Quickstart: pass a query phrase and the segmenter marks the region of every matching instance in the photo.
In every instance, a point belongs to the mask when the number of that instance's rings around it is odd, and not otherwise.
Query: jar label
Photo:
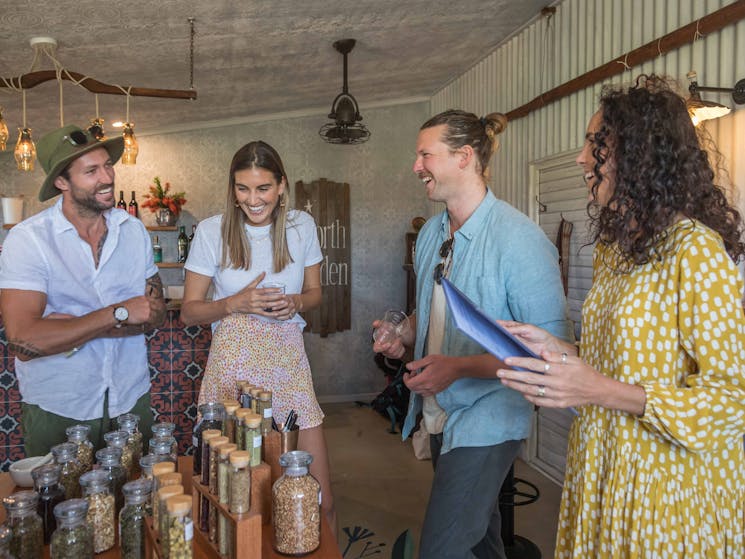
[[[185,541],[191,541],[193,537],[193,524],[192,520],[189,519],[185,522],[184,527],[184,535]]]
[[[270,407],[264,409],[263,416],[264,418],[268,419],[272,417],[272,408]]]
[[[256,448],[260,448],[262,444],[262,436],[260,435],[253,437],[253,447]]]

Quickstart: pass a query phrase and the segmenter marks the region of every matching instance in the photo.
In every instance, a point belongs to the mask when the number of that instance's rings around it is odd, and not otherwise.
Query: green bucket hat
[[[119,160],[124,150],[124,142],[121,136],[99,141],[89,132],[74,125],[67,125],[43,136],[37,144],[37,158],[47,175],[39,193],[39,200],[43,202],[61,193],[54,184],[55,180],[64,169],[74,160],[84,154],[100,147],[104,147],[108,151],[113,164]]]

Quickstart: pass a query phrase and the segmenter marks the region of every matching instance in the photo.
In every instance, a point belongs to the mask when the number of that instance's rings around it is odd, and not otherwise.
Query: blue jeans
[[[442,434],[429,436],[435,473],[429,502],[423,523],[419,555],[420,559],[505,559],[505,552],[501,537],[501,518],[499,508],[499,493],[505,478],[519,451],[521,440],[506,441],[495,446],[456,448],[440,456]]]

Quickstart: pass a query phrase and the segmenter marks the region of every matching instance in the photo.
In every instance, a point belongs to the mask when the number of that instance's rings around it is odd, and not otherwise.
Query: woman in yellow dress
[[[522,392],[527,400],[544,407],[575,407],[578,413],[571,430],[556,546],[557,558],[745,558],[745,320],[741,301],[743,285],[735,264],[744,254],[741,216],[726,199],[682,99],[659,78],[643,76],[629,89],[603,91],[599,110],[590,121],[583,150],[577,159],[590,190],[588,210],[593,240],[597,243],[593,260],[593,285],[584,304],[581,351],[533,326],[514,323],[503,324],[535,351],[542,359],[508,358],[507,367],[522,367],[535,372],[500,369],[497,373],[506,386]]]

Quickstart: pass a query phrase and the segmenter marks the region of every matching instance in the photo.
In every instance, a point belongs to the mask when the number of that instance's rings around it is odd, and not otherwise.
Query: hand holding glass
[[[285,284],[277,282],[265,282],[260,285],[261,288],[274,289],[281,289],[280,295],[284,296],[285,292]],[[269,312],[273,312],[273,307],[266,307],[263,311]]]
[[[395,310],[387,310],[379,325],[373,333],[373,338],[375,342],[383,344],[392,342],[397,338],[401,338],[407,328],[409,323],[408,318],[404,312]]]

